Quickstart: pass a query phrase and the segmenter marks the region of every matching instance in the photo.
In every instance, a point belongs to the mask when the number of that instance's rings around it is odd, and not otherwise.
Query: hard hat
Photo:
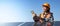
[[[41,6],[45,6],[49,8],[50,8],[50,4],[46,3],[45,3]]]

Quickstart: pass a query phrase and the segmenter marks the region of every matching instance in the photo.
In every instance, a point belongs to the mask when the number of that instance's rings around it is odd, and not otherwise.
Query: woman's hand
[[[52,23],[48,22],[47,26],[51,26],[51,24]]]
[[[40,20],[41,23],[44,21]]]
[[[33,10],[31,12],[33,17],[36,15]]]

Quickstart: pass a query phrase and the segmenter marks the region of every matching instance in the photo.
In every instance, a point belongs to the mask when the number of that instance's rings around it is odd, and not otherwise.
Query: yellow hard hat
[[[49,8],[50,8],[50,4],[46,3],[45,3],[41,6],[45,6]]]

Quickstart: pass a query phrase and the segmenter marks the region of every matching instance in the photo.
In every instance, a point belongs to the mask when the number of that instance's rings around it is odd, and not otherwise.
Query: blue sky
[[[0,22],[33,22],[33,18],[31,12],[33,9],[34,11],[37,15],[38,15],[43,12],[42,8],[42,4],[45,4],[43,3],[47,2],[51,5],[50,9],[51,7],[51,12],[53,12],[53,14],[55,21],[60,21],[60,8],[59,10],[60,6],[60,2],[59,4],[60,0],[0,0]]]

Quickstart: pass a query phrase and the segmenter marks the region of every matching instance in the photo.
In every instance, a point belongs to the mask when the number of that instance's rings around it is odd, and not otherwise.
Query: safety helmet
[[[49,8],[50,8],[50,4],[46,3],[45,3],[41,6],[45,6]]]

